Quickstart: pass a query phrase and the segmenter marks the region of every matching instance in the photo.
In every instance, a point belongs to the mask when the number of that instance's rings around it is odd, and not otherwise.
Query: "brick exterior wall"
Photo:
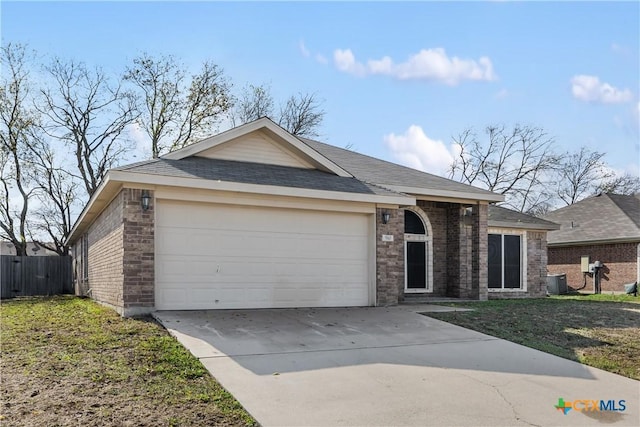
[[[460,297],[463,298],[475,299],[484,301],[488,299],[488,205],[472,205],[471,224],[472,233],[471,242],[472,252],[471,256],[472,262],[472,278],[471,283],[461,283],[460,288]]]
[[[530,297],[542,297],[546,296],[547,284],[547,267],[548,259],[547,236],[547,232],[543,231],[527,231],[527,292]]]
[[[463,293],[460,287],[465,287],[470,288],[472,279],[472,223],[465,218],[465,213],[467,206],[458,204],[450,204],[447,209],[447,274],[447,288],[446,297],[460,298]]]
[[[565,247],[549,247],[548,252],[548,272],[555,274],[567,274],[567,284],[574,289],[582,288],[584,281],[584,276],[581,270],[581,259],[582,255],[589,255],[591,264],[597,260],[601,261],[605,265],[601,272],[601,291],[606,292],[620,292],[624,291],[623,285],[637,281],[638,269],[637,261],[638,253],[638,242],[633,243],[627,243],[592,245]],[[593,274],[587,274],[585,290],[593,291]]]
[[[526,267],[527,291],[497,291],[488,293],[490,299],[522,298],[531,297],[537,298],[546,296],[547,272],[547,235],[546,231],[526,231],[526,240],[527,262]]]
[[[376,267],[376,287],[377,305],[381,306],[392,305],[396,304],[402,300],[404,288],[404,213],[402,209],[390,209],[378,208],[376,211],[376,256],[377,260]],[[386,224],[382,224],[382,213],[387,211],[390,215],[390,221]],[[382,235],[393,235],[393,242],[382,242]]]
[[[426,214],[431,225],[432,239],[432,249],[433,262],[432,266],[433,292],[429,295],[443,297],[447,295],[448,281],[448,272],[449,256],[453,256],[456,252],[453,248],[449,251],[448,241],[447,204],[438,202],[418,201],[417,206]]]
[[[136,315],[150,312],[154,305],[154,222],[153,203],[149,211],[143,212],[140,204],[141,190],[133,189],[123,189],[94,221],[88,229],[88,282],[82,279],[82,269],[85,262],[81,255],[82,237],[74,243],[73,252],[77,256],[75,264],[76,284],[76,294],[81,295],[88,295],[94,300],[111,307],[124,316]]]
[[[464,214],[466,206],[454,203],[418,201],[418,206],[426,215],[431,226],[432,250],[432,264],[433,292],[423,295],[433,297],[456,297],[487,300],[487,205],[480,205],[473,207],[471,221],[465,222]],[[392,305],[404,300],[404,209],[397,210],[380,208],[376,211],[377,305]],[[383,212],[390,212],[389,224],[382,224],[381,217]],[[394,242],[382,242],[382,234],[394,235]]]
[[[96,219],[87,231],[88,241],[88,260],[80,259],[79,267],[81,287],[93,299],[113,307],[121,307],[123,303],[123,231],[124,231],[122,214],[123,208],[123,196],[120,192],[109,205]],[[88,262],[88,283],[83,281],[81,274],[84,262]],[[82,254],[81,246],[82,238],[76,243],[79,247],[78,252]]]
[[[151,311],[155,303],[154,254],[154,202],[147,211],[142,211],[140,203],[142,190],[128,189],[123,191],[124,252],[123,268],[124,274],[124,285],[123,300],[125,312],[133,314],[140,312]]]

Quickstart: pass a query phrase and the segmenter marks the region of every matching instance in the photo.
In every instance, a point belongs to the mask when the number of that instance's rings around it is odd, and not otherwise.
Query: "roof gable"
[[[332,161],[307,145],[293,135],[287,132],[268,118],[262,118],[224,132],[170,153],[161,157],[170,160],[178,160],[196,156],[226,160],[245,161],[249,162],[316,169],[343,177],[352,177],[352,175]]]
[[[202,157],[210,159],[239,161],[244,162],[309,169],[316,169],[313,164],[287,147],[281,140],[271,137],[265,132],[258,130],[212,147],[202,151],[195,155],[197,157]]]

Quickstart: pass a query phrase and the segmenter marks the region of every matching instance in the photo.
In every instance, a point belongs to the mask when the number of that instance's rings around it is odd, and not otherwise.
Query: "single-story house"
[[[414,295],[485,300],[490,296],[517,296],[540,295],[546,284],[546,227],[521,218],[497,218],[495,224],[488,223],[488,204],[504,200],[501,195],[323,143],[291,135],[266,117],[230,130],[155,159],[111,169],[76,222],[68,239],[75,260],[76,292],[93,298],[128,316],[159,310],[352,306],[392,305]]]
[[[640,281],[640,194],[630,195],[602,194],[582,200],[569,206],[548,213],[544,218],[559,224],[561,229],[548,233],[548,268],[550,273],[567,274],[567,284],[575,289],[582,288],[588,290],[594,290],[593,274],[588,272],[588,265],[599,261],[605,265],[601,270],[601,279],[600,283],[602,291],[624,291],[623,285]]]

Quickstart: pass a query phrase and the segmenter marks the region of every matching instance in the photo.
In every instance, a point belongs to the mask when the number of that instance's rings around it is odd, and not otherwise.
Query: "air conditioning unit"
[[[548,294],[555,295],[566,294],[568,290],[567,285],[566,274],[548,274],[547,277],[547,290]]]

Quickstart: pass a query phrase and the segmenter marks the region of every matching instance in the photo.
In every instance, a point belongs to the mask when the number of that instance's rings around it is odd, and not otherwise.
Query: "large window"
[[[522,235],[502,234],[488,234],[488,285],[489,289],[523,289]]]

